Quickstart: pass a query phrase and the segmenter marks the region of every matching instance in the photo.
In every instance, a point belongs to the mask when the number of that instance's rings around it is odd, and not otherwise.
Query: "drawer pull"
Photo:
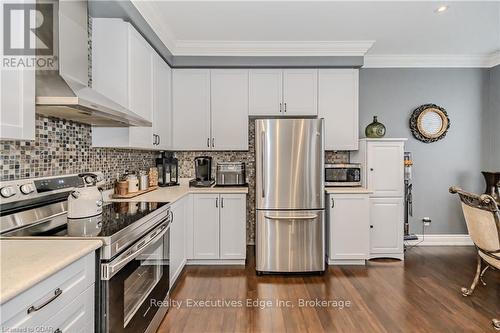
[[[32,306],[28,308],[27,313],[30,314],[31,312],[35,312],[41,309],[53,301],[61,295],[63,291],[59,288],[57,288],[54,292],[54,296],[53,296],[49,299],[40,305],[38,306]]]

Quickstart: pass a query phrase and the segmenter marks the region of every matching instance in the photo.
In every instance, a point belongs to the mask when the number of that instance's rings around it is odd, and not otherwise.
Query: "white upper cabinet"
[[[154,93],[153,98],[153,135],[157,135],[153,137],[153,142],[156,148],[166,150],[172,148],[172,70],[162,58],[156,54],[154,54],[153,69],[153,80],[154,84],[153,89]]]
[[[171,144],[171,73],[169,67],[133,27],[128,23],[120,19],[93,18],[92,37],[92,86],[97,91],[153,123],[153,127],[133,127],[113,128],[93,127],[92,134],[92,141],[94,147],[112,147],[167,150]]]
[[[211,135],[212,137],[211,148],[215,150],[248,150],[248,70],[230,69],[224,70],[211,70]]]
[[[282,69],[252,69],[249,73],[249,111],[250,115],[260,115],[264,116],[281,114],[282,110],[283,89],[282,76]]]
[[[313,116],[317,115],[317,93],[318,95],[317,69],[255,69],[250,70],[249,85],[249,114],[256,116],[298,116],[302,115],[307,116]]]
[[[318,69],[252,69],[250,72],[250,97],[250,103],[249,114],[253,116],[316,116],[318,113]]]
[[[0,71],[0,139],[31,140],[35,140],[35,70],[20,68],[12,69],[6,69],[2,68]]]
[[[0,65],[0,139],[27,140],[35,140],[35,71],[29,68],[24,68],[20,67],[14,68],[5,68]],[[19,24],[11,24],[11,35],[22,36],[25,26],[20,21]],[[3,44],[4,24],[0,24],[0,54],[4,54],[3,49]],[[0,16],[3,20],[3,4],[0,7]]]
[[[129,63],[129,79],[128,90],[130,99],[129,104],[131,111],[150,121],[152,118],[153,105],[152,96],[152,63],[153,59],[152,55],[154,51],[148,43],[131,25],[128,25],[129,29],[129,41],[128,45]]]
[[[368,188],[373,191],[373,197],[402,197],[404,193],[404,149],[403,142],[367,142],[367,173]]]
[[[356,69],[319,69],[319,91],[318,118],[325,118],[325,150],[357,150],[359,146],[359,119],[358,101],[359,87],[359,71]]]
[[[173,69],[172,95],[173,101],[173,148],[179,150],[210,150],[212,144],[211,140],[210,127],[210,70],[200,69]]]
[[[283,71],[283,105],[282,114],[287,116],[304,115],[309,115],[313,116],[317,115],[318,86],[317,69],[288,69]]]

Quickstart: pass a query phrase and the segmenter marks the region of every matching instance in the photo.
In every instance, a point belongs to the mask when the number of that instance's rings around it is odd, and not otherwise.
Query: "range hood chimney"
[[[114,127],[143,126],[152,126],[151,122],[135,114],[126,108],[88,87],[88,74],[89,68],[88,51],[88,14],[87,1],[56,1],[54,13],[58,13],[54,19],[54,50],[59,50],[58,62],[59,66],[58,70],[36,70],[36,96],[35,100],[37,113],[89,124],[97,126]]]

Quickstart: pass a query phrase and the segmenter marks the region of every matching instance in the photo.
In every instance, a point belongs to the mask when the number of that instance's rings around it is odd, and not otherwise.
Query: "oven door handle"
[[[111,262],[107,263],[101,264],[101,280],[110,280],[120,269],[133,260],[143,252],[145,248],[159,240],[170,228],[170,220],[171,219],[167,218],[162,221],[163,224],[152,231],[142,238],[153,237],[149,241],[145,242],[132,252],[126,253],[127,255],[123,258],[120,256]]]

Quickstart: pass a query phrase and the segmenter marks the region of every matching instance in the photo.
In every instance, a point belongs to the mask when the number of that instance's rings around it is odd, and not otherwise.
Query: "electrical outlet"
[[[422,221],[425,227],[426,225],[426,227],[430,226],[431,222],[431,219],[428,217],[424,217],[422,220]]]

